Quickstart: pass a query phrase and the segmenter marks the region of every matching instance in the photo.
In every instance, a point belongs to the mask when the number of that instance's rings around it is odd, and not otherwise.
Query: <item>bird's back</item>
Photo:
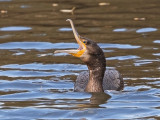
[[[106,90],[122,90],[124,86],[123,78],[122,77],[118,71],[113,69],[110,69],[106,70],[104,75],[103,82],[103,89]],[[88,82],[89,78],[89,72],[87,71],[83,71],[85,72],[81,72],[79,76],[77,77],[74,87],[74,91],[83,92],[84,92]]]

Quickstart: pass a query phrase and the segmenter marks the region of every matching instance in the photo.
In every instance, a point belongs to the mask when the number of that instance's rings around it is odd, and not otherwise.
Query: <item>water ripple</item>
[[[106,58],[106,60],[126,60],[139,58],[141,57],[133,55],[128,55],[126,56],[119,56]]]
[[[136,31],[136,33],[140,33],[153,32],[159,30],[156,28],[143,28],[136,30],[137,29],[132,29],[122,28],[118,28],[113,30],[115,32],[125,32]]]
[[[0,2],[9,2],[13,0],[11,0],[0,0]]]
[[[154,41],[152,42],[154,43],[160,43],[160,40],[156,40]]]
[[[72,75],[76,75],[78,74],[74,71],[78,71],[87,70],[87,69],[86,65],[82,65],[78,64],[77,65],[73,64],[47,64],[35,63],[32,63],[28,64],[20,64],[22,65],[16,64],[12,64],[0,66],[0,68],[1,68],[5,70],[0,70],[0,76],[15,77],[44,77],[57,76],[61,77],[60,76]],[[63,71],[64,72],[59,72],[59,71]]]
[[[154,56],[160,56],[160,53],[153,53]]]
[[[125,49],[136,49],[142,47],[140,46],[133,45],[127,44],[117,44],[105,43],[101,43],[99,44],[101,48],[112,48]]]
[[[115,32],[126,32],[128,30],[125,28],[118,28],[113,30]]]
[[[142,33],[149,32],[153,32],[159,30],[156,28],[142,28],[140,29],[139,29],[135,32],[138,33]]]
[[[8,38],[13,36],[15,35],[11,35],[8,34],[0,36],[0,39],[3,39]]]
[[[0,49],[65,49],[74,48],[78,48],[78,44],[76,43],[58,43],[42,42],[7,42],[9,43],[4,43],[0,44]],[[111,48],[126,49],[136,49],[141,47],[142,46],[138,46],[127,44],[120,44],[104,43],[99,43],[99,46],[102,48]]]
[[[72,28],[60,28],[59,31],[64,31],[62,32],[67,31],[72,31]]]
[[[30,8],[32,6],[26,5],[22,5],[19,7],[25,9],[26,8]]]
[[[31,27],[17,26],[10,26],[8,27],[4,27],[0,28],[0,31],[22,31],[31,30],[32,28]]]
[[[74,71],[87,70],[87,69],[86,65],[76,64],[77,65],[73,64],[49,64],[35,63],[32,63],[28,64],[20,64],[22,65],[18,64],[12,64],[0,66],[0,68],[14,69],[29,70],[52,70],[61,71],[65,70],[70,71]]]
[[[28,71],[24,70],[26,71],[16,70],[0,70],[0,76],[13,77],[48,77],[53,76],[57,76],[61,77],[59,76],[74,75],[78,75],[76,73],[72,72],[66,72],[68,71],[60,72],[56,72],[50,71],[52,72],[42,71]]]
[[[154,60],[150,59],[147,59],[143,60],[136,60],[136,63],[133,64],[136,66],[141,66],[141,65],[153,63],[154,61],[158,61],[159,63],[160,60],[156,60],[152,59]]]

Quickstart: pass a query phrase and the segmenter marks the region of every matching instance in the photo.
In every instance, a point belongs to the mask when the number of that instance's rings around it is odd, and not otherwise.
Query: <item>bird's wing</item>
[[[113,69],[108,69],[110,70],[106,70],[105,73],[103,80],[103,89],[106,90],[122,90],[124,86],[123,83],[124,85],[123,80],[123,78],[122,77],[118,71]]]
[[[106,90],[122,90],[124,86],[123,78],[122,77],[118,71],[114,69],[108,69],[110,70],[106,70],[104,75],[103,82],[103,89]],[[89,72],[87,71],[83,71],[85,72],[81,72],[79,76],[77,77],[74,87],[74,91],[83,92],[84,92],[88,82],[89,78]]]
[[[89,72],[87,71],[83,71],[85,72],[81,72],[77,78],[74,86],[74,91],[83,92],[84,92],[85,89],[87,85],[89,78]]]

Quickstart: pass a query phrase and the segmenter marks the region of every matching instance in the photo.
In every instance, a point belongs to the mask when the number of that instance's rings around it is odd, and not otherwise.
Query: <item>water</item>
[[[67,1],[63,0],[59,1],[45,0],[0,0],[0,87],[0,119],[5,120],[28,120],[72,119],[142,119],[155,120],[160,118],[160,39],[159,28],[160,0],[131,0],[97,1],[85,0],[73,1],[71,0]],[[74,38],[69,22],[64,21],[69,18],[73,20],[80,35],[96,41],[105,53],[108,68],[116,68],[124,76],[125,87],[123,91],[105,91],[105,93],[97,94],[73,92],[73,88],[76,77],[79,73],[87,69],[83,62],[76,58],[64,53],[54,54],[54,51],[58,49],[76,49],[78,46]]]

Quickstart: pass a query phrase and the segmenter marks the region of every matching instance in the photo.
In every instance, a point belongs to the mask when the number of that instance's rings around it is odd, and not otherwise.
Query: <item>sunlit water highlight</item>
[[[29,27],[17,26],[12,26],[10,27],[4,27],[0,28],[0,31],[21,31],[29,30],[33,29]]]

